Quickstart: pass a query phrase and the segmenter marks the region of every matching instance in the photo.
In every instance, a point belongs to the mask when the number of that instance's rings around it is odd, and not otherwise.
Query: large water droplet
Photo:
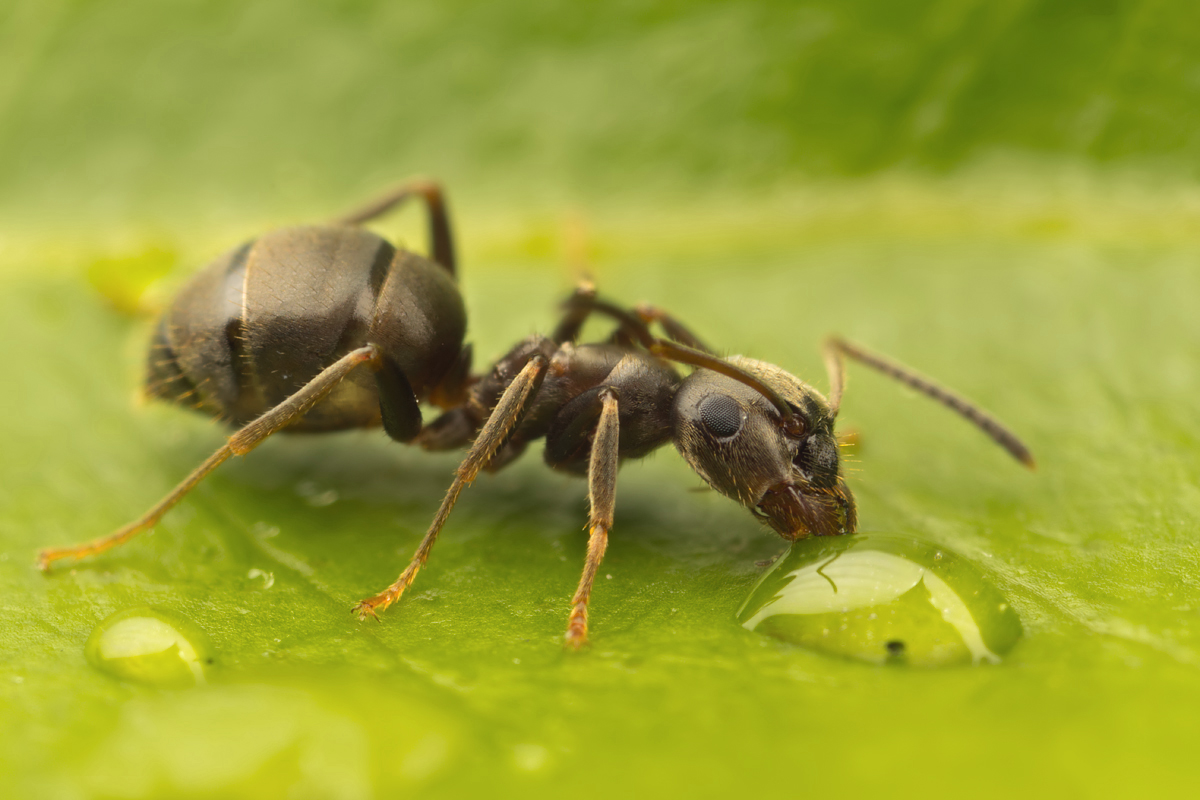
[[[947,550],[909,538],[879,534],[859,534],[844,537],[811,539],[798,542],[763,576],[739,612],[738,619],[746,628],[815,650],[875,663],[900,663],[928,667],[996,662],[1013,647],[1023,631],[1018,617],[999,590],[971,562]]]
[[[165,610],[143,606],[123,610],[108,617],[94,629],[85,647],[86,660],[98,669],[121,679],[161,687],[184,688],[205,683],[204,666],[211,661],[207,637],[189,620]]]

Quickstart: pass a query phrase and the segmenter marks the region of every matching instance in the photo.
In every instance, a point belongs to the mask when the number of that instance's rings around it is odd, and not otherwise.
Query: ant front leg
[[[589,539],[585,567],[573,599],[565,640],[567,646],[577,650],[587,644],[587,628],[588,606],[598,568],[606,551],[608,535],[613,523],[617,474],[619,466],[619,431],[618,400],[616,391],[610,387],[603,387],[598,395],[602,405],[591,449],[588,472],[590,513],[588,529]]]
[[[420,197],[427,207],[429,222],[430,253],[433,260],[445,268],[452,276],[456,274],[456,256],[444,194],[439,184],[430,180],[416,179],[402,184],[386,194],[350,213],[335,220],[336,224],[357,226],[377,218],[396,208],[413,197]]]
[[[397,601],[412,583],[421,567],[425,564],[436,540],[463,489],[471,484],[522,419],[544,378],[548,362],[543,356],[534,354],[506,388],[457,471],[455,477],[432,522],[411,561],[396,581],[381,593],[358,603],[353,610],[361,618],[372,617]]]
[[[670,340],[705,353],[714,354],[713,350],[705,344],[688,328],[667,312],[656,307],[644,304],[628,309],[597,297],[594,285],[589,281],[585,281],[564,301],[563,306],[566,310],[562,319],[556,328],[553,338],[557,343],[574,342],[578,337],[583,325],[592,313],[599,313],[618,321],[618,328],[614,335],[617,343],[629,346],[636,342],[647,342],[653,339],[648,328],[652,324],[657,322]]]
[[[643,304],[635,307],[635,312],[642,321],[648,325],[656,321],[670,340],[706,353],[716,353],[713,349],[704,344],[694,333],[666,311],[653,306]]]
[[[578,339],[584,324],[592,312],[596,296],[595,284],[589,280],[583,280],[575,289],[562,305],[565,310],[564,315],[556,327],[551,338],[558,344],[573,343]]]

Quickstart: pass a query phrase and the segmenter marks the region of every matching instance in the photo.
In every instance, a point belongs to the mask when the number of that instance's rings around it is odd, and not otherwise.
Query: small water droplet
[[[319,493],[307,498],[308,504],[314,507],[323,507],[328,506],[334,503],[339,499],[339,495],[337,491],[332,488],[323,492]]]
[[[313,481],[301,481],[295,488],[296,493],[300,496],[305,498],[307,503],[311,506],[316,507],[324,507],[333,504],[339,499],[339,495],[337,491],[333,489],[322,491]]]
[[[261,578],[263,581],[263,590],[269,589],[273,586],[275,579],[273,573],[255,568],[251,568],[247,573],[247,577],[252,580]]]
[[[108,617],[94,629],[85,646],[85,657],[94,667],[123,680],[170,688],[184,688],[205,683],[204,665],[212,663],[207,637],[192,623],[184,617],[166,610],[143,606],[123,610]]]
[[[822,652],[874,663],[897,663],[926,667],[999,662],[1022,635],[1020,620],[1001,594],[974,564],[954,553],[908,538],[878,534],[860,534],[834,538],[815,538],[797,542],[761,579],[737,616],[744,627]]]
[[[262,521],[254,523],[251,527],[251,530],[254,535],[261,539],[271,538],[279,535],[280,529],[276,526],[271,525]]]

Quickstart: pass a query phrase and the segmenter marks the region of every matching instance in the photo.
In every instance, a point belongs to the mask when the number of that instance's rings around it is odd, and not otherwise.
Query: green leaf
[[[1200,339],[1196,165],[1196,10],[1188,3],[912,3],[568,5],[21,2],[0,12],[0,399],[0,785],[13,797],[676,796],[887,794],[1167,795],[1193,784],[1200,660],[1200,490]],[[735,615],[783,543],[742,509],[709,491],[670,449],[622,468],[615,526],[593,600],[590,650],[566,654],[560,642],[586,547],[586,486],[527,457],[468,489],[411,592],[376,623],[358,623],[349,608],[396,579],[429,523],[460,456],[405,449],[375,431],[276,438],[216,471],[152,532],[96,558],[38,573],[35,551],[99,537],[140,514],[222,442],[223,429],[185,410],[135,402],[151,318],[126,314],[163,303],[195,267],[276,224],[326,219],[418,171],[446,180],[463,251],[462,285],[481,369],[527,333],[552,328],[557,301],[585,269],[611,297],[666,307],[723,350],[773,362],[826,389],[818,342],[834,331],[932,375],[994,412],[1030,443],[1040,468],[1029,474],[957,417],[853,364],[840,424],[862,433],[849,472],[863,531],[916,541],[967,566],[1018,616],[1023,635],[999,663],[926,670],[848,660],[746,630]],[[379,231],[423,248],[419,215],[410,211]],[[100,659],[140,647],[149,659],[115,665]],[[123,650],[97,644],[119,628]]]

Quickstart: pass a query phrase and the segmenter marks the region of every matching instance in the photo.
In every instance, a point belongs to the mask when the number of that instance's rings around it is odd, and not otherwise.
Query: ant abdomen
[[[431,395],[460,359],[466,324],[465,308],[452,274],[436,262],[396,247],[370,231],[348,226],[309,226],[276,230],[225,255],[203,270],[182,290],[158,326],[149,354],[146,393],[221,417],[236,425],[247,423],[287,399],[334,362],[356,348],[374,343],[388,363],[396,390],[412,396],[411,409]],[[291,430],[321,431],[378,425],[381,420],[379,379],[367,371],[348,374],[327,396],[289,426]]]

